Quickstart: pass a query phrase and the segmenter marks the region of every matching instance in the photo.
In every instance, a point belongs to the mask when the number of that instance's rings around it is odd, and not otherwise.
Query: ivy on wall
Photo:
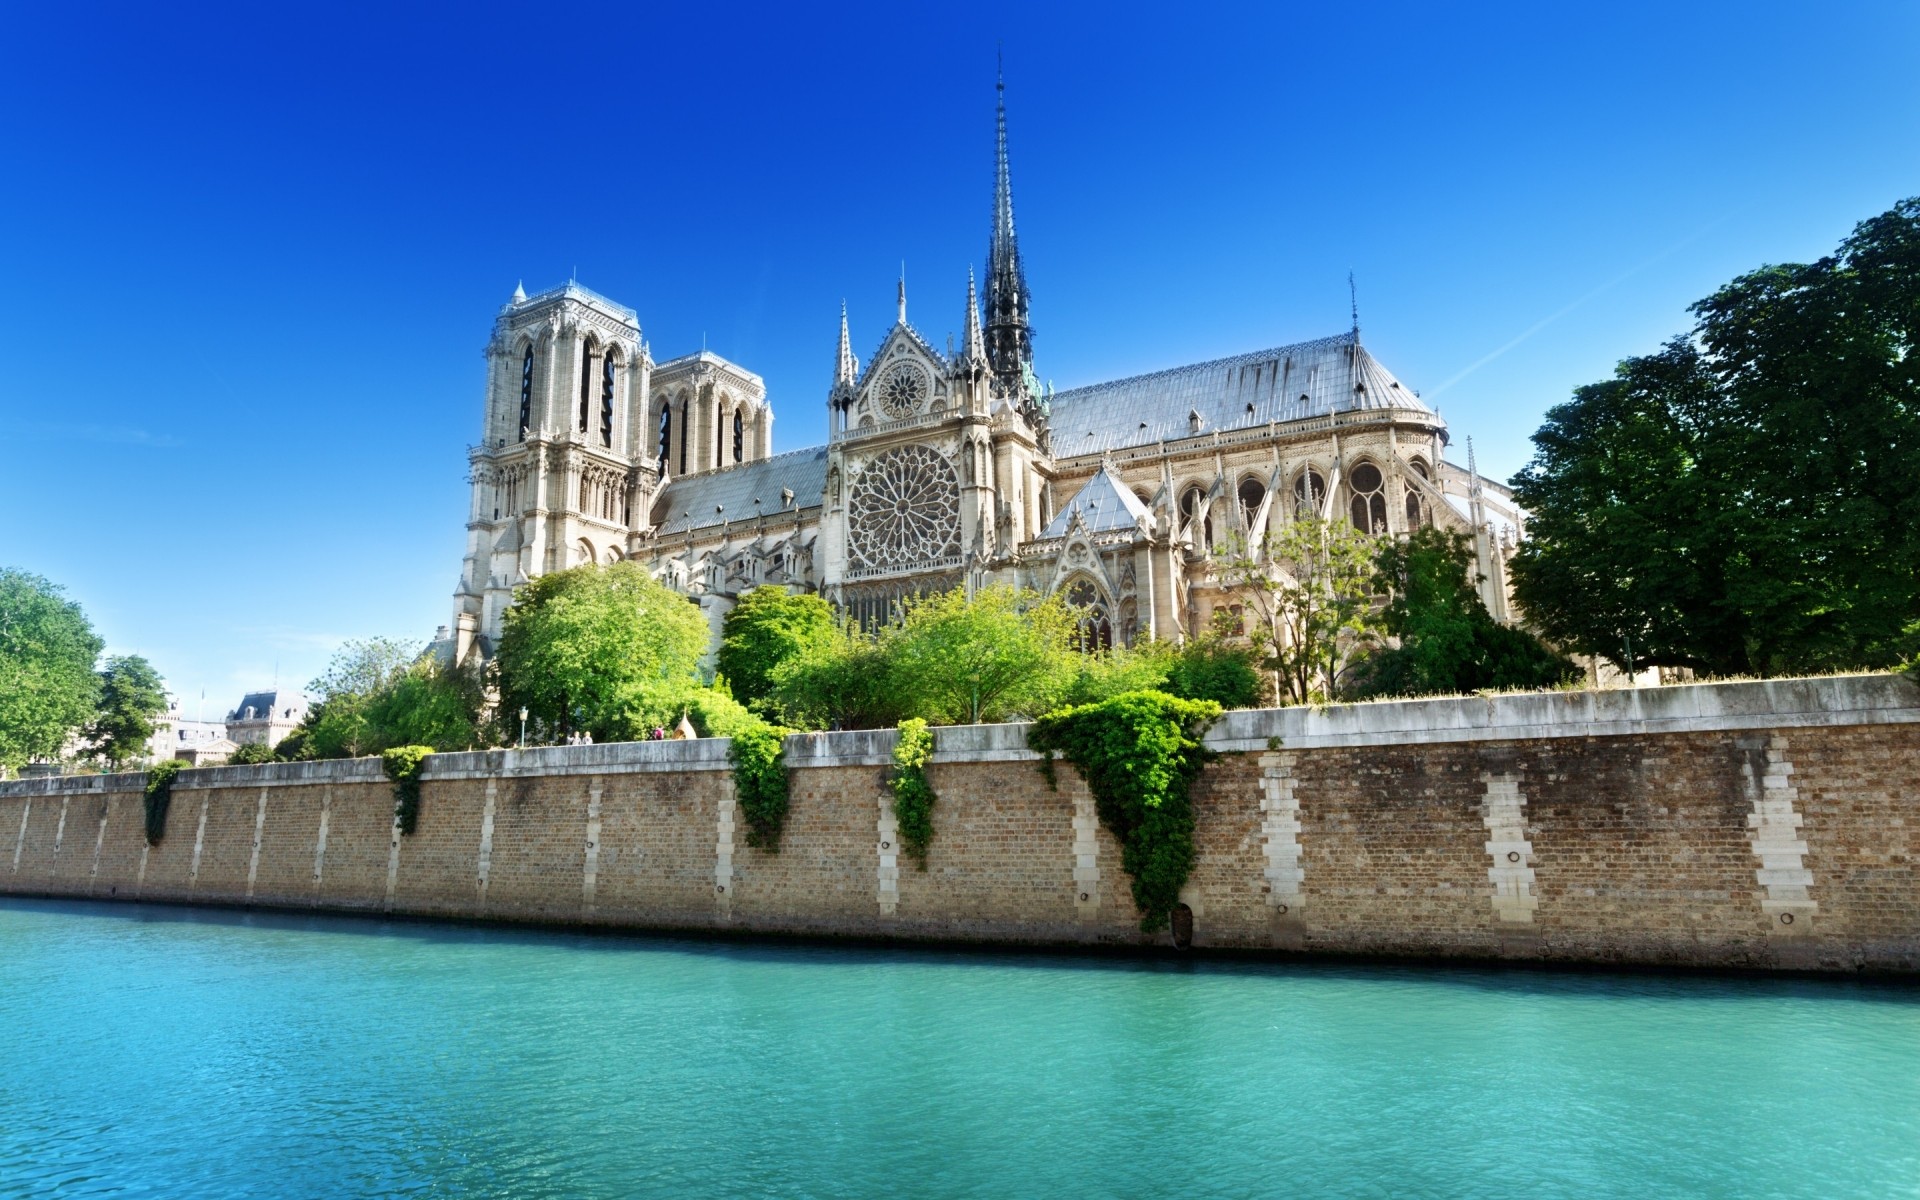
[[[789,804],[789,780],[783,757],[786,730],[755,717],[736,726],[730,734],[729,758],[732,766],[737,802],[745,821],[747,845],[777,854]]]
[[[1046,715],[1029,727],[1028,747],[1043,754],[1042,769],[1053,783],[1053,754],[1060,754],[1077,767],[1093,795],[1101,822],[1122,844],[1122,867],[1132,879],[1132,893],[1146,933],[1164,928],[1195,863],[1194,826],[1190,788],[1210,755],[1198,739],[1222,709],[1212,701],[1191,701],[1144,690]]]
[[[927,853],[933,833],[931,815],[936,799],[925,770],[933,750],[933,737],[926,721],[918,718],[909,718],[899,722],[897,739],[892,755],[894,770],[890,781],[898,836],[903,850],[913,858],[921,871],[927,870]]]
[[[157,845],[164,837],[170,804],[173,782],[178,773],[190,765],[181,759],[162,761],[150,767],[147,772],[143,796],[146,840],[149,845]]]
[[[435,752],[432,746],[408,745],[388,749],[382,753],[383,767],[388,778],[394,782],[395,814],[401,833],[408,835],[413,834],[418,818],[421,794],[421,778],[427,757]]]

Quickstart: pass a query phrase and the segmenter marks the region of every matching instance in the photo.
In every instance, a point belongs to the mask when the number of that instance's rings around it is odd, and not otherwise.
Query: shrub
[[[745,708],[726,693],[703,688],[688,697],[687,714],[701,736],[730,738],[729,754],[738,805],[747,830],[747,845],[776,854],[789,805],[789,782],[783,756],[787,729],[769,722]]]
[[[421,794],[421,776],[428,756],[435,752],[432,746],[411,745],[391,748],[382,753],[382,763],[388,778],[394,782],[395,813],[401,833],[409,835],[414,832],[418,817]]]
[[[149,845],[157,845],[164,837],[170,804],[172,787],[177,774],[191,765],[175,758],[155,764],[148,769],[143,796],[146,840]]]
[[[1163,929],[1193,866],[1195,856],[1190,788],[1208,757],[1198,737],[1222,709],[1214,702],[1186,700],[1147,690],[1053,713],[1039,719],[1029,728],[1028,746],[1044,755],[1042,765],[1052,781],[1052,755],[1059,753],[1078,768],[1093,795],[1101,821],[1123,845],[1122,866],[1132,880],[1132,894],[1140,914],[1142,931]]]
[[[933,750],[933,737],[926,722],[916,717],[899,722],[897,739],[892,756],[894,768],[890,783],[894,797],[893,805],[898,837],[902,847],[916,862],[920,870],[926,870],[927,853],[933,833],[931,816],[936,797],[925,770]]]
[[[269,763],[277,760],[274,751],[263,743],[250,743],[237,747],[227,762],[233,765],[251,765]]]

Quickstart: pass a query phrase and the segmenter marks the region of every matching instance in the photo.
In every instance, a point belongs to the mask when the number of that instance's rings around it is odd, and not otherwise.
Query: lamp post
[[[521,724],[521,728],[519,748],[523,750],[525,746],[526,730],[526,724],[528,717],[528,707],[522,706],[519,711],[519,716]]]

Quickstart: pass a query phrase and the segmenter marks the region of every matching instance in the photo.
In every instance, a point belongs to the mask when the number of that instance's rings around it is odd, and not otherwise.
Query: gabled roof
[[[1059,392],[1051,396],[1050,424],[1054,454],[1067,457],[1184,438],[1195,433],[1190,415],[1199,414],[1199,433],[1234,429],[1367,409],[1408,409],[1428,413],[1432,411],[1379,364],[1352,333],[1330,337]]]
[[[1147,508],[1104,464],[1063,509],[1056,514],[1041,536],[1046,539],[1066,535],[1075,513],[1080,515],[1090,533],[1134,527],[1139,520],[1150,515]]]
[[[674,478],[655,500],[653,517],[657,533],[663,535],[720,523],[750,521],[761,513],[771,517],[784,511],[782,488],[792,491],[794,509],[820,504],[824,493],[827,467],[827,446],[816,446],[730,467]]]

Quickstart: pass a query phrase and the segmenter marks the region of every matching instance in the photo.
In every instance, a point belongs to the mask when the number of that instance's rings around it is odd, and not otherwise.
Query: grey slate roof
[[[673,479],[656,500],[653,515],[656,529],[661,536],[726,521],[752,520],[759,512],[772,516],[783,511],[782,488],[793,491],[795,508],[820,505],[824,493],[827,464],[827,446],[817,446],[716,470]]]
[[[1201,433],[1290,421],[1345,411],[1394,408],[1432,412],[1378,363],[1351,333],[1059,392],[1052,396],[1050,422],[1054,454],[1067,457],[1191,437],[1190,413],[1199,412]]]
[[[1080,513],[1090,533],[1134,527],[1139,519],[1148,515],[1147,507],[1102,464],[1101,468],[1055,516],[1042,535],[1043,539],[1065,536],[1075,512]]]

